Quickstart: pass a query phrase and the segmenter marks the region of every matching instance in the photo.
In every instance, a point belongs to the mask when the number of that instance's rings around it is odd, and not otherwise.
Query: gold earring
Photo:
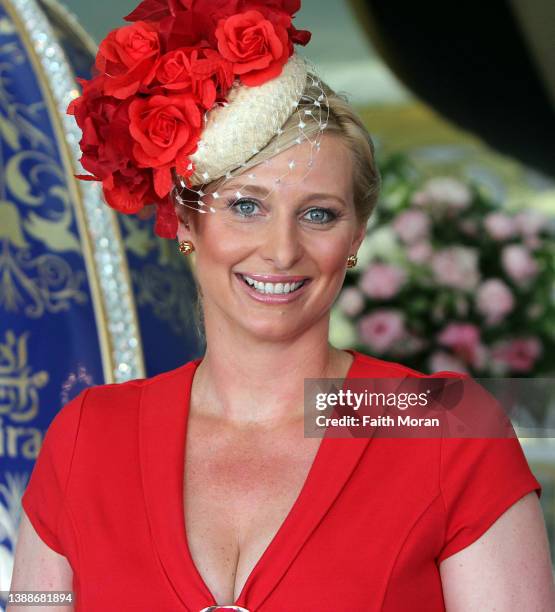
[[[179,243],[179,250],[182,254],[187,255],[191,254],[195,249],[195,248],[193,244],[190,240],[184,240],[180,242]]]
[[[357,263],[357,256],[355,255],[349,255],[349,256],[347,259],[347,268],[353,268]]]

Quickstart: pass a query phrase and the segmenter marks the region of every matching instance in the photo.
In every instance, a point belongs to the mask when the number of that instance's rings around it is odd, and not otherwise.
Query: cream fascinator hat
[[[90,173],[77,178],[102,182],[106,203],[124,214],[134,214],[154,205],[156,210],[155,234],[165,238],[176,238],[178,221],[174,208],[174,200],[186,206],[191,204],[175,188],[175,177],[185,193],[195,193],[195,210],[214,213],[214,208],[204,206],[202,186],[217,179],[230,179],[233,171],[247,167],[248,161],[283,132],[282,127],[294,113],[298,114],[296,143],[308,141],[318,150],[318,135],[326,126],[324,93],[300,105],[308,78],[317,84],[303,59],[294,52],[294,44],[307,45],[311,33],[295,29],[291,21],[300,7],[300,0],[144,0],[126,19],[130,24],[112,31],[100,44],[95,63],[95,75],[90,81],[82,80],[83,93],[68,108],[82,130],[82,166]],[[316,138],[311,139],[306,128],[308,121],[317,122]]]

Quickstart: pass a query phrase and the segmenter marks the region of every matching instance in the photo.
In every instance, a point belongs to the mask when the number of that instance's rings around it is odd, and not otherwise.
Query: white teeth
[[[241,275],[244,280],[251,286],[255,288],[259,292],[265,294],[286,294],[294,291],[301,287],[304,283],[304,280],[299,282],[282,284],[284,283],[274,283],[257,281],[247,276]]]

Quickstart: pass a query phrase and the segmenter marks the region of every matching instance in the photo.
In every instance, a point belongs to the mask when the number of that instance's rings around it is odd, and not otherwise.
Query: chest
[[[219,604],[231,604],[237,600],[248,577],[288,515],[302,489],[320,444],[320,439],[303,437],[302,423],[280,431],[262,433],[253,431],[231,432],[202,419],[190,420],[185,451],[184,492],[185,522],[189,551],[197,569],[211,593]]]

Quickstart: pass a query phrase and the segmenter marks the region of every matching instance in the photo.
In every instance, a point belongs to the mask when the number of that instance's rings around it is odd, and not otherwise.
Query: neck
[[[310,330],[296,338],[278,341],[265,339],[243,332],[235,326],[225,332],[221,325],[216,329],[206,320],[207,351],[195,374],[192,391],[192,405],[198,413],[220,418],[232,425],[242,426],[256,424],[268,426],[304,418],[304,378],[345,378],[353,359],[349,353],[332,347],[328,342],[329,314],[324,321],[312,326]]]

